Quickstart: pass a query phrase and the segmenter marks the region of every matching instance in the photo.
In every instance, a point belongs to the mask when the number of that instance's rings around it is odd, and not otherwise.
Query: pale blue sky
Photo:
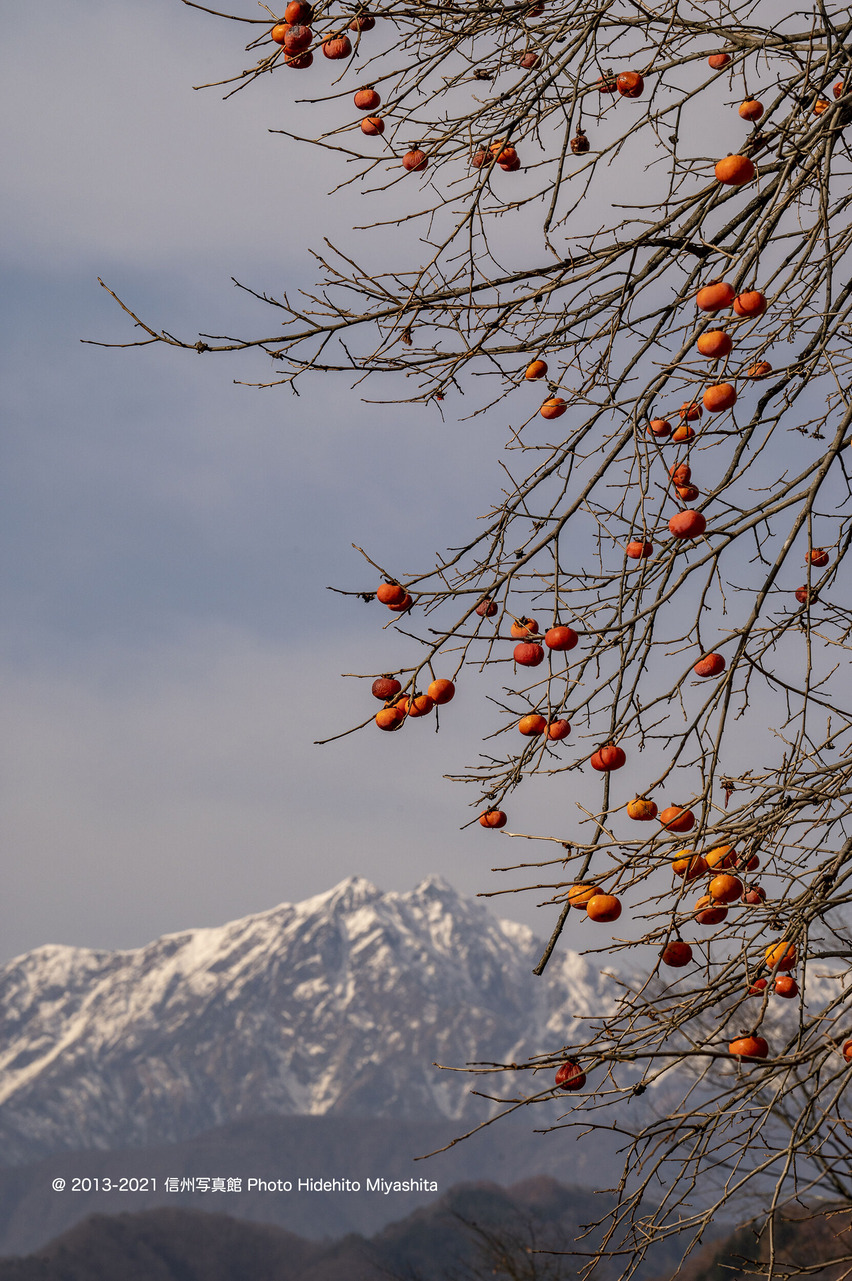
[[[1,83],[5,129],[4,343],[0,663],[4,710],[0,958],[49,941],[110,947],[136,945],[163,931],[214,923],[316,892],[357,871],[386,888],[407,888],[429,872],[443,873],[465,892],[484,888],[499,838],[478,829],[460,833],[471,794],[441,779],[474,757],[483,713],[480,697],[460,691],[437,738],[425,724],[393,737],[367,733],[321,750],[310,744],[374,711],[377,703],[339,672],[381,670],[403,652],[381,628],[385,616],[325,591],[327,585],[370,587],[373,577],[349,546],[354,541],[403,568],[431,564],[432,554],[466,532],[498,476],[491,456],[505,422],[460,428],[429,410],[364,407],[344,380],[315,381],[304,397],[233,387],[233,377],[266,377],[266,369],[157,349],[118,353],[80,344],[80,337],[126,340],[133,331],[95,281],[98,274],[155,323],[183,332],[268,326],[267,316],[236,293],[229,277],[272,289],[305,271],[305,244],[323,216],[331,233],[347,226],[341,201],[326,201],[322,161],[266,132],[281,122],[282,78],[224,104],[216,92],[192,93],[191,84],[234,68],[241,32],[169,1],[62,6],[50,0],[46,9],[7,14]],[[414,504],[399,481],[421,476],[423,500]],[[514,902],[506,915],[534,916]]]
[[[444,423],[435,408],[365,406],[344,378],[313,379],[302,396],[233,386],[233,378],[268,378],[265,360],[233,361],[155,348],[126,353],[82,345],[80,337],[129,340],[131,325],[96,284],[99,274],[151,322],[182,334],[270,332],[271,316],[233,288],[231,276],[270,292],[313,279],[306,248],[324,233],[348,243],[353,198],[325,196],[340,176],[332,160],[267,132],[295,123],[293,99],[308,83],[276,75],[230,101],[190,87],[248,64],[242,29],[166,0],[84,0],[72,12],[52,0],[37,13],[22,6],[6,15],[0,81],[4,143],[3,332],[0,673],[3,715],[0,823],[5,872],[0,905],[0,959],[48,941],[110,947],[135,946],[164,931],[215,923],[320,891],[356,872],[387,888],[406,888],[435,871],[468,893],[505,885],[489,867],[543,857],[542,847],[459,826],[471,818],[472,790],[442,780],[475,759],[481,734],[495,727],[485,693],[499,691],[500,679],[464,681],[437,737],[425,721],[393,736],[369,731],[320,750],[311,741],[349,726],[377,709],[364,684],[339,678],[341,672],[376,672],[410,661],[413,645],[384,630],[385,612],[329,593],[326,585],[370,589],[375,578],[349,546],[358,543],[398,573],[429,568],[435,551],[465,540],[503,481],[497,462],[514,402],[465,424],[448,397]],[[588,798],[589,780],[575,774],[527,786],[511,799],[512,826],[524,832],[573,834],[576,798]],[[536,913],[529,897],[498,900],[503,912],[548,933],[553,912]],[[296,109],[320,128],[340,105]],[[377,207],[383,216],[409,198],[399,191]]]

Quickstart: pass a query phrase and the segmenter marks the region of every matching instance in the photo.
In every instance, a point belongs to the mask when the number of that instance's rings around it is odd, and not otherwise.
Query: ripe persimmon
[[[535,618],[525,617],[521,617],[514,619],[510,627],[510,636],[514,639],[527,639],[539,632],[539,626]]]
[[[695,297],[696,304],[700,309],[709,312],[714,312],[731,305],[735,297],[735,290],[728,282],[714,282],[699,289]]]
[[[633,71],[628,71],[618,75],[616,81],[616,87],[619,94],[625,97],[633,99],[638,98],[642,93],[644,86],[644,81],[642,76],[639,72]]]
[[[598,885],[590,883],[575,883],[568,891],[567,900],[571,907],[580,910],[585,910],[589,902],[594,896],[604,894]]]
[[[778,974],[775,979],[774,988],[775,994],[786,999],[791,999],[796,997],[799,992],[798,984],[793,976],[788,974]]]
[[[531,737],[537,736],[545,731],[547,724],[546,718],[536,713],[529,713],[521,718],[518,724],[518,728],[521,733],[526,736]]]
[[[707,894],[697,900],[694,909],[694,918],[698,924],[709,926],[721,923],[726,917],[728,913],[727,907],[715,905]]]
[[[558,719],[548,723],[546,731],[546,737],[552,741],[560,741],[566,738],[570,733],[571,727],[569,722],[564,719]]]
[[[754,122],[760,119],[764,113],[764,108],[762,104],[754,98],[748,98],[739,106],[738,113],[741,118],[750,122]]]
[[[492,829],[498,829],[504,827],[508,820],[506,813],[498,809],[484,811],[479,817],[479,824],[485,828]]]
[[[382,676],[373,681],[371,688],[372,695],[380,700],[385,701],[395,697],[401,690],[401,683],[395,678],[386,676]]]
[[[734,1040],[729,1044],[729,1053],[735,1057],[766,1058],[769,1052],[768,1044],[764,1038],[755,1035],[741,1037]]]
[[[705,857],[705,860],[708,868],[719,868],[724,869],[734,867],[737,861],[737,853],[735,849],[732,845],[721,845],[710,850]]]
[[[377,600],[386,605],[397,605],[404,599],[406,592],[404,588],[397,583],[389,581],[384,581],[377,589],[375,594]]]
[[[783,940],[769,946],[765,953],[765,961],[767,968],[782,971],[790,970],[795,966],[797,959],[797,950],[794,944]]]
[[[685,402],[679,409],[679,416],[682,422],[690,422],[699,420],[702,416],[703,411],[700,405],[695,400],[690,402]]]
[[[713,903],[732,903],[741,897],[743,892],[743,885],[739,878],[723,871],[712,878],[708,886],[708,894]]]
[[[737,397],[736,389],[732,384],[725,382],[708,387],[704,392],[702,398],[704,406],[710,413],[717,413],[722,412],[732,407],[736,401]]]
[[[691,946],[687,943],[680,940],[673,940],[666,945],[661,953],[660,958],[665,965],[674,968],[682,968],[690,963],[693,955]]]
[[[672,870],[676,875],[680,876],[687,882],[694,880],[703,875],[707,870],[707,863],[703,857],[691,851],[684,851],[671,864]]]
[[[424,152],[418,148],[407,151],[402,160],[402,166],[409,172],[421,172],[426,169],[428,162],[428,158]]]
[[[767,377],[773,372],[771,364],[766,361],[760,361],[750,366],[746,376],[754,380],[759,380]]]
[[[388,609],[394,612],[407,612],[411,607],[413,603],[412,597],[406,592],[404,595],[402,600],[397,603],[388,605]]]
[[[586,1084],[586,1075],[575,1061],[569,1059],[562,1063],[555,1075],[555,1083],[561,1090],[570,1091],[581,1089]]]
[[[532,667],[540,664],[544,658],[544,650],[541,644],[530,641],[523,641],[514,647],[513,654],[514,661],[519,665]]]
[[[275,24],[270,33],[272,40],[280,45],[284,44],[285,38],[291,24],[287,21]]]
[[[355,92],[353,100],[356,108],[362,111],[373,111],[379,107],[381,103],[381,98],[379,94],[371,85]]]
[[[588,153],[590,149],[590,143],[586,134],[578,129],[575,135],[571,138],[570,143],[571,150],[574,155],[580,155]]]
[[[525,372],[525,379],[530,381],[542,379],[548,374],[548,366],[546,362],[540,359],[535,359],[527,368]]]
[[[401,706],[409,718],[415,718],[426,715],[433,709],[434,703],[431,697],[427,694],[419,694],[412,697],[405,697],[396,705]]]
[[[600,923],[611,922],[617,920],[621,914],[622,909],[621,904],[617,897],[604,893],[600,893],[591,897],[586,905],[586,912],[590,919]]]
[[[673,443],[679,443],[689,441],[695,438],[695,430],[690,426],[688,422],[682,422],[674,431],[671,438]]]
[[[383,118],[371,116],[361,120],[360,125],[361,130],[365,135],[372,136],[381,136],[384,132],[385,126]]]
[[[809,589],[807,585],[801,585],[794,593],[796,600],[803,605],[808,605],[818,601],[818,595],[815,590]]]
[[[375,18],[370,14],[365,12],[356,15],[350,22],[348,29],[355,32],[362,32],[374,29],[376,22]]]
[[[731,56],[724,52],[708,56],[707,62],[713,70],[719,70],[725,68],[731,61]]]
[[[696,347],[700,354],[710,359],[717,359],[726,356],[731,352],[733,344],[730,336],[724,330],[709,330],[700,335],[697,340]]]
[[[399,729],[403,723],[406,715],[404,710],[399,705],[395,705],[383,708],[375,715],[375,723],[380,729],[390,731]]]
[[[685,502],[693,502],[699,497],[701,492],[698,487],[692,484],[680,486],[676,486],[676,491],[680,499]]]
[[[673,537],[680,540],[697,538],[703,535],[706,529],[706,520],[702,513],[688,509],[678,513],[669,520],[668,525],[669,530]]]
[[[567,402],[561,397],[552,397],[543,403],[539,412],[546,419],[555,419],[563,415],[567,409]]]
[[[761,886],[753,886],[743,892],[742,898],[742,902],[752,906],[759,906],[766,900],[766,892]]]
[[[642,559],[651,556],[653,552],[653,543],[649,541],[642,542],[636,541],[632,541],[625,547],[625,553],[628,558],[633,559]]]
[[[828,100],[820,98],[816,102],[813,109],[813,113],[818,116],[822,115],[829,108],[830,104]]]
[[[710,653],[695,664],[693,670],[695,674],[701,677],[712,677],[718,675],[725,669],[726,661],[722,655],[717,653]]]
[[[285,9],[284,17],[285,21],[293,24],[300,23],[310,23],[313,17],[313,10],[312,5],[304,0],[290,0]]]
[[[763,978],[757,978],[750,986],[746,995],[761,995],[768,985],[768,981]]]
[[[489,598],[485,598],[476,606],[475,613],[481,617],[492,617],[498,613],[498,604]]]
[[[749,158],[740,154],[731,154],[716,163],[714,172],[717,180],[724,185],[741,186],[751,181],[756,173],[755,166]]]
[[[635,821],[651,821],[657,817],[658,811],[656,804],[653,801],[641,796],[637,796],[627,804],[626,809],[628,817]]]
[[[608,743],[596,751],[590,758],[590,763],[597,772],[609,772],[623,767],[626,762],[626,754],[622,748],[613,743]]]
[[[745,318],[753,318],[762,315],[766,310],[767,302],[763,292],[756,290],[749,290],[737,295],[733,301],[733,309],[736,315]]]
[[[696,821],[694,812],[687,808],[677,805],[672,805],[664,809],[659,816],[660,823],[666,830],[678,833],[682,833],[692,830]]]
[[[525,70],[535,69],[540,63],[540,56],[531,51],[527,51],[518,59],[518,65]]]
[[[822,548],[812,548],[807,555],[807,559],[811,565],[817,568],[825,567],[829,562],[830,557],[828,551]]]
[[[564,625],[557,625],[548,629],[544,635],[544,642],[550,649],[560,651],[568,651],[574,648],[578,643],[578,635],[571,627]]]
[[[303,24],[293,24],[286,33],[283,42],[285,50],[289,53],[299,53],[305,51],[310,45],[313,39],[313,32],[309,27]]]
[[[431,682],[427,688],[427,693],[436,705],[444,705],[453,699],[455,692],[455,688],[454,684],[451,680],[444,678],[436,678]]]
[[[313,53],[309,50],[296,54],[287,54],[285,57],[285,63],[288,68],[297,69],[305,69],[310,67],[313,63]]]
[[[671,423],[666,419],[652,419],[649,423],[647,430],[651,434],[658,438],[665,438],[671,435]]]

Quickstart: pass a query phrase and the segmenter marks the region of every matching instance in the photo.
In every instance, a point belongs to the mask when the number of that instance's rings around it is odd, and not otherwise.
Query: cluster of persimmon
[[[703,856],[692,850],[682,851],[672,863],[672,871],[687,883],[709,874],[706,894],[700,897],[694,905],[693,916],[696,923],[705,926],[719,925],[727,916],[729,907],[736,902],[755,907],[760,906],[766,899],[765,891],[757,884],[745,884],[737,872],[753,873],[759,869],[760,861],[758,855],[739,855],[732,845],[720,845]],[[786,939],[768,945],[764,954],[764,965],[770,970],[774,995],[791,1000],[798,995],[800,989],[792,972],[798,959],[796,946]],[[672,968],[681,968],[692,962],[693,954],[690,944],[679,938],[667,942],[660,955],[661,963]],[[737,1048],[738,1042],[731,1042],[730,1053],[742,1057],[767,1057],[768,1047],[761,1050]],[[768,987],[770,980],[760,977],[749,984],[747,996],[762,995]]]
[[[313,17],[313,6],[303,0],[290,0],[282,21],[275,24],[270,33],[272,40],[284,48],[286,65],[294,69],[305,69],[312,66],[314,34],[309,25]],[[330,60],[348,59],[353,51],[352,43],[345,31],[337,31],[322,37],[320,45],[323,55]],[[356,109],[372,113],[380,106],[381,98],[373,86],[367,86],[355,92],[354,101]],[[402,167],[409,172],[421,172],[427,167],[428,157],[417,145],[402,156]],[[358,13],[350,20],[347,30],[359,34],[374,29],[376,18],[365,10]],[[384,133],[385,125],[381,117],[371,114],[360,121],[361,132],[368,136],[379,136]]]
[[[739,856],[732,846],[722,845],[702,855],[691,850],[681,851],[671,867],[686,883],[707,875],[706,891],[691,909],[694,921],[703,927],[721,923],[734,903],[756,906],[765,901],[765,891],[736,873],[752,873],[760,866],[757,855]],[[734,382],[718,380],[680,407],[675,429],[667,418],[652,418],[647,429],[656,442],[690,443],[705,410],[710,415],[727,412],[738,400]],[[375,720],[382,729],[397,730],[407,717],[422,716],[454,696],[451,681],[433,680],[425,694],[402,694],[400,682],[386,675],[373,682],[373,694],[385,703]],[[558,623],[541,634],[536,619],[519,616],[510,626],[515,664],[534,668],[543,662],[548,650],[569,651],[579,642],[576,630]],[[700,312],[712,315],[729,307],[740,321],[753,321],[765,313],[768,301],[758,289],[735,290],[728,282],[716,279],[699,288],[695,301]],[[766,948],[765,959],[771,978],[756,978],[747,991],[750,996],[765,992],[772,980],[774,993],[783,998],[796,997],[799,989],[792,971],[798,959],[795,946],[785,939]],[[568,890],[568,904],[596,922],[615,922],[623,912],[620,900],[596,883],[577,883]],[[658,820],[665,832],[686,833],[695,826],[695,813],[681,805],[669,805],[660,814],[654,801],[638,796],[626,806],[629,818],[639,821]],[[472,154],[471,167],[517,171],[522,164],[516,148],[504,137],[482,145]],[[519,733],[557,742],[570,734],[569,722],[531,710],[518,720]],[[715,163],[715,177],[721,185],[740,188],[753,180],[756,168],[747,155],[731,154]],[[724,325],[705,330],[695,341],[698,354],[711,362],[728,359],[735,346],[733,337]],[[384,122],[376,113],[382,98],[371,84],[354,93],[354,107],[366,114],[359,127],[372,137],[384,133]],[[597,85],[599,92],[637,99],[645,84],[639,71],[604,74]],[[668,520],[669,534],[678,541],[699,538],[707,529],[703,513],[686,508]],[[682,503],[691,504],[701,495],[687,461],[669,467],[669,479]],[[593,770],[606,773],[624,767],[627,753],[615,742],[606,742],[589,756]],[[303,4],[293,0],[284,17],[294,23],[280,40],[288,54],[299,55]],[[693,960],[692,946],[679,937],[666,943],[660,958],[665,967],[682,968]],[[392,612],[406,612],[413,600],[401,585],[386,581],[375,594]],[[582,1088],[587,1078],[576,1060],[566,1059],[557,1070],[555,1085],[566,1092]],[[768,1042],[754,1034],[730,1042],[729,1053],[740,1058],[767,1058]],[[693,665],[697,677],[715,677],[725,670],[725,658],[710,652]],[[554,393],[540,405],[540,415],[550,421],[566,414],[569,402]],[[401,159],[408,172],[423,172],[429,159],[417,144]],[[653,554],[653,543],[645,537],[627,543],[627,558],[642,561]],[[481,827],[502,829],[509,819],[503,810],[491,807],[478,816]],[[760,359],[739,372],[741,378],[756,381],[770,376],[773,367]],[[756,123],[765,112],[761,103],[749,96],[738,109],[742,119]],[[525,381],[538,382],[548,378],[548,363],[538,356],[526,367]],[[481,618],[497,615],[498,604],[486,596],[475,608]],[[570,144],[574,155],[589,151],[589,140],[580,128]],[[820,568],[829,562],[826,549],[814,548],[808,555],[810,565]],[[539,56],[526,52],[519,61],[526,70],[539,66]],[[727,53],[708,58],[711,66],[720,70],[732,60]],[[815,594],[806,586],[796,592],[797,599],[811,601]],[[833,92],[839,98],[844,88],[838,84]]]
[[[642,74],[636,71],[626,71],[615,76],[611,71],[601,77],[596,85],[601,94],[612,94],[617,93],[623,97],[633,99],[640,97],[644,88],[644,80]]]
[[[285,54],[285,64],[292,69],[308,69],[313,62],[314,33],[309,25],[313,19],[313,6],[305,0],[290,0],[285,10],[283,19],[274,25],[270,34],[273,41],[282,46]],[[322,37],[320,45],[323,55],[330,60],[348,59],[352,52],[352,42],[345,32],[338,31]],[[348,25],[348,30],[357,33],[371,30],[375,25],[375,18],[365,11],[354,15]]]
[[[543,662],[545,655],[545,648],[552,651],[563,652],[572,650],[577,645],[579,638],[578,633],[571,627],[557,623],[549,628],[541,636],[538,622],[533,618],[522,616],[514,619],[510,627],[510,637],[519,642],[513,649],[513,659],[519,666],[534,667]],[[499,611],[498,604],[489,597],[485,597],[476,605],[475,612],[479,617],[486,618],[494,617]]]
[[[577,645],[579,638],[577,632],[567,625],[557,624],[549,628],[541,635],[538,621],[533,618],[522,616],[514,619],[510,627],[510,637],[518,642],[513,649],[513,660],[520,666],[536,667],[545,659],[545,648],[557,652],[568,652]],[[527,737],[544,736],[549,743],[564,740],[571,733],[571,725],[565,718],[547,717],[535,711],[523,715],[518,722],[519,733]],[[507,817],[503,810],[486,810],[479,818],[480,825],[487,828],[500,828],[506,825]],[[494,617],[498,611],[498,604],[486,596],[477,606],[475,612],[481,617]]]
[[[392,612],[399,613],[407,612],[413,604],[413,600],[410,594],[398,583],[391,581],[385,581],[376,589],[375,597]]]
[[[516,149],[504,140],[493,141],[487,149],[480,149],[475,152],[471,160],[471,165],[475,168],[481,168],[485,165],[497,164],[500,169],[509,172],[515,172],[520,168],[521,162]]]
[[[414,690],[409,694],[402,694],[402,684],[393,676],[380,676],[373,681],[371,689],[373,695],[385,704],[375,716],[376,727],[386,731],[392,731],[400,728],[406,719],[416,718],[428,715],[434,707],[443,705],[451,701],[455,693],[454,682],[445,678],[436,678],[431,681],[425,693],[418,693]]]
[[[412,689],[411,694],[402,694],[402,684],[393,676],[383,674],[372,682],[371,693],[385,704],[375,717],[375,724],[382,730],[391,731],[399,729],[406,719],[424,716],[430,713],[434,707],[446,704],[455,696],[455,686],[451,680],[444,678],[433,678],[424,694]],[[411,595],[399,584],[391,580],[384,580],[375,591],[375,597],[393,612],[402,613],[410,609],[413,602]]]

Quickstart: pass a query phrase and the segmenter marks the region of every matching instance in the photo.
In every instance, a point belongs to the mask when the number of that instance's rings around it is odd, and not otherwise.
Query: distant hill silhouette
[[[809,1211],[803,1206],[789,1206],[775,1215],[774,1238],[776,1265],[780,1270],[779,1275],[786,1276],[797,1267],[808,1268],[808,1281],[838,1281],[852,1269],[852,1211],[847,1207],[833,1208],[825,1204]],[[757,1230],[762,1226],[759,1220],[755,1226],[743,1226],[722,1240],[706,1246],[687,1260],[677,1281],[736,1281],[741,1277],[755,1277],[767,1268],[770,1255],[769,1232]],[[831,1266],[828,1261],[845,1257],[847,1261]]]
[[[623,1164],[616,1151],[621,1138],[599,1134],[594,1142],[577,1140],[571,1132],[534,1133],[536,1115],[523,1109],[425,1161],[412,1159],[443,1147],[464,1130],[457,1122],[351,1118],[334,1116],[256,1118],[225,1126],[176,1144],[108,1152],[93,1150],[59,1154],[30,1165],[0,1169],[0,1255],[28,1255],[90,1215],[175,1207],[225,1213],[233,1217],[272,1224],[307,1238],[326,1239],[353,1232],[369,1237],[387,1224],[433,1202],[453,1185],[484,1177],[507,1186],[545,1172],[564,1183],[611,1187],[616,1183]],[[438,1182],[438,1193],[419,1192],[300,1195],[259,1194],[246,1188],[249,1176],[287,1178],[299,1175],[313,1177],[428,1179]],[[226,1193],[166,1192],[165,1178],[198,1175],[243,1177],[243,1191]],[[107,1192],[95,1189],[94,1180],[108,1176],[157,1177],[157,1191]],[[91,1179],[90,1190],[72,1191],[73,1177]],[[67,1188],[59,1193],[50,1187],[55,1177],[65,1177]]]
[[[245,1222],[223,1215],[171,1208],[88,1218],[30,1257],[0,1260],[0,1281],[391,1281],[443,1281],[492,1274],[501,1249],[521,1254],[529,1262],[527,1246],[568,1251],[584,1226],[605,1212],[610,1199],[542,1177],[504,1189],[490,1183],[463,1184],[449,1190],[442,1198],[367,1238],[353,1233],[330,1243],[311,1242],[271,1225]],[[574,1281],[586,1257],[556,1259],[543,1255],[537,1275],[550,1281]],[[668,1242],[657,1251],[652,1264],[663,1274],[679,1256],[677,1242]],[[605,1264],[598,1272],[603,1281],[614,1281],[621,1266]],[[595,1233],[576,1248],[588,1252]]]

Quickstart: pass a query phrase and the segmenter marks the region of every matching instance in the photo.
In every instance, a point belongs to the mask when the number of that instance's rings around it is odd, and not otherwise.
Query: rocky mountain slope
[[[139,950],[112,952],[48,945],[16,959],[0,970],[0,1162],[12,1165],[62,1150],[127,1148],[182,1140],[217,1126],[267,1114],[474,1120],[493,1106],[469,1092],[479,1079],[437,1069],[431,1064],[461,1065],[471,1061],[510,1061],[572,1042],[579,1016],[599,1014],[616,1000],[616,982],[572,951],[557,954],[541,980],[530,974],[542,946],[524,926],[495,919],[477,901],[464,899],[439,878],[430,877],[408,893],[383,893],[362,878],[350,878],[327,893],[223,925],[166,936]]]

